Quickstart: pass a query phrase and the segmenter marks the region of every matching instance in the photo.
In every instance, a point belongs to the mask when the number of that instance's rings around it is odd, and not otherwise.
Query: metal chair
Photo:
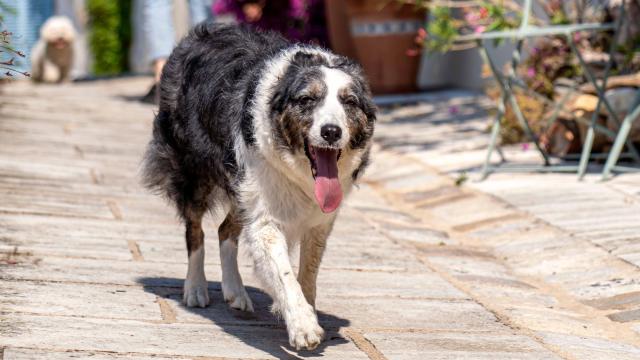
[[[595,131],[601,132],[612,139],[616,137],[616,133],[596,123],[602,103],[619,126],[620,121],[613,111],[609,102],[604,96],[607,80],[612,66],[617,36],[623,20],[624,0],[616,23],[603,24],[597,23],[591,23],[567,25],[554,25],[542,27],[529,24],[530,15],[532,10],[532,0],[525,0],[521,25],[518,29],[512,30],[490,32],[460,36],[455,40],[463,42],[475,41],[485,62],[489,67],[500,88],[500,99],[497,105],[497,113],[492,125],[490,141],[482,171],[482,180],[487,178],[491,172],[504,170],[511,171],[576,172],[580,180],[584,177],[590,159]],[[517,87],[523,88],[527,86],[516,77],[516,69],[521,57],[522,46],[525,39],[556,35],[565,36],[572,50],[575,54],[584,70],[587,80],[594,86],[598,99],[596,107],[590,122],[578,165],[552,165],[550,161],[550,155],[541,147],[537,136],[533,131],[528,121],[523,114],[516,100],[513,89]],[[517,119],[523,128],[527,136],[534,144],[536,149],[542,157],[544,162],[543,166],[496,166],[491,164],[491,156],[496,149],[502,159],[501,164],[507,161],[497,145],[497,140],[500,129],[500,120],[504,116],[505,106],[508,101]],[[609,52],[609,60],[606,66],[601,84],[597,80],[586,64],[582,55],[578,50],[574,40],[573,33],[580,31],[604,31],[614,29],[614,35]],[[510,68],[508,74],[503,74],[490,56],[485,45],[485,40],[512,39],[517,43],[512,56]],[[627,145],[629,154],[636,162],[640,163],[640,153],[626,137],[621,142]],[[550,122],[555,121],[561,108],[569,97],[569,91],[559,103],[555,104]],[[617,153],[616,160],[621,154]],[[623,145],[619,145],[620,151]]]

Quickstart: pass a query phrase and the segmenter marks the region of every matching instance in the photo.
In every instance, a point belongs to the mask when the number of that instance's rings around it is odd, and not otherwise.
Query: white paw
[[[222,284],[223,297],[225,301],[229,304],[231,308],[249,312],[254,312],[252,302],[244,286],[234,287],[229,287]]]
[[[305,349],[310,350],[314,350],[321,342],[324,336],[324,330],[319,325],[314,311],[309,305],[307,310],[301,312],[299,316],[291,318],[291,323],[287,325],[290,345],[297,350],[301,350]]]
[[[209,304],[209,300],[208,289],[206,280],[197,281],[193,281],[186,280],[184,288],[183,303],[189,307],[200,307],[204,308]]]

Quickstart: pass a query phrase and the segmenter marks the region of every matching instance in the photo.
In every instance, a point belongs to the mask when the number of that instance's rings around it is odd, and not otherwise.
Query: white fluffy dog
[[[55,16],[48,19],[41,28],[40,33],[40,38],[32,50],[31,60],[32,64],[32,79],[37,82],[44,82],[51,83],[68,81],[71,68],[73,64],[74,52],[74,41],[76,37],[76,32],[72,23],[67,17],[61,16]]]

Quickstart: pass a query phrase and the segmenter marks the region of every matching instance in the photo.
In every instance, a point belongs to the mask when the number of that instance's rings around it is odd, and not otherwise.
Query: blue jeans
[[[173,24],[172,12],[173,12],[172,0],[143,0],[143,30],[146,41],[150,59],[155,60],[169,57],[174,45],[175,34]],[[211,17],[211,0],[189,0],[190,24],[192,26]]]

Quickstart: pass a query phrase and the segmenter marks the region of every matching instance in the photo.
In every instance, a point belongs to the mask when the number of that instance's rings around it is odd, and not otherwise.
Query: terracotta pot
[[[410,5],[402,5],[386,0],[347,0],[344,4],[349,27],[347,34],[352,40],[356,60],[363,66],[374,93],[379,94],[417,91],[417,76],[420,60],[419,56],[411,57],[406,55],[407,50],[415,47],[414,41],[418,29],[424,26],[426,15],[424,11],[420,11]]]
[[[353,43],[353,39],[350,33],[350,21],[347,15],[345,0],[326,0],[325,2],[328,32],[331,49],[336,53],[351,58],[355,59],[356,57],[355,45]]]

